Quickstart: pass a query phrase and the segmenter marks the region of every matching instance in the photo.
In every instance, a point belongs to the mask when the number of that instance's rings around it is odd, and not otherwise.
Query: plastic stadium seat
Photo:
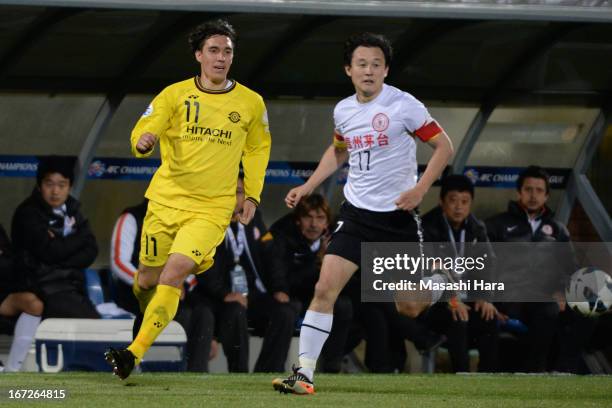
[[[86,287],[88,296],[92,303],[96,308],[102,319],[133,319],[134,316],[129,312],[119,308],[114,302],[105,300],[104,292],[102,282],[99,271],[92,269],[86,269],[85,272]]]
[[[86,285],[88,296],[92,303],[96,306],[100,304],[104,303],[104,296],[102,287],[100,277],[97,270],[91,269],[89,268],[85,270],[85,275]]]

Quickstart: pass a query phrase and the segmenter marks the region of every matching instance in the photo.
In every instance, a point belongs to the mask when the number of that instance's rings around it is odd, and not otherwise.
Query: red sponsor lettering
[[[377,143],[380,147],[389,145],[389,140],[388,136],[382,133],[378,135],[377,139]]]
[[[344,138],[345,144],[346,142],[347,149],[352,149],[353,147],[352,140],[350,136],[345,136]]]
[[[362,141],[362,137],[360,136],[355,136],[353,139],[353,144],[355,148],[361,148],[363,146]]]

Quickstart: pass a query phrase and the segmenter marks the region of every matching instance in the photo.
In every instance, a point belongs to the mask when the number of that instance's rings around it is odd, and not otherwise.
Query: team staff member
[[[137,157],[146,157],[152,154],[155,145],[160,144],[162,162],[146,193],[149,204],[143,227],[139,270],[134,286],[134,292],[145,312],[142,326],[137,336],[127,349],[119,350],[110,349],[106,354],[106,359],[120,378],[127,378],[135,365],[139,363],[156,338],[176,314],[183,282],[190,273],[202,273],[212,265],[215,248],[222,242],[236,203],[236,185],[241,161],[243,166],[246,200],[240,222],[247,225],[252,218],[260,198],[271,145],[266,109],[261,96],[227,77],[233,60],[236,34],[232,26],[222,19],[202,24],[191,33],[189,40],[196,59],[200,65],[200,75],[169,86],[156,96],[134,128],[131,137],[132,152]]]
[[[440,204],[422,217],[426,241],[434,243],[437,256],[448,257],[468,257],[473,258],[482,257],[493,259],[493,253],[489,243],[485,224],[471,213],[474,196],[474,185],[465,175],[450,175],[441,180]],[[441,329],[448,338],[447,345],[454,372],[469,372],[469,350],[471,342],[475,344],[479,352],[479,371],[492,372],[497,369],[498,340],[497,319],[498,312],[493,304],[487,301],[487,293],[479,293],[477,297],[473,292],[471,301],[465,304],[459,295],[452,298],[448,305],[438,303],[428,311],[427,318],[429,323]],[[490,279],[484,272],[468,273],[461,275],[451,272],[458,281],[462,276],[468,279]]]
[[[313,194],[302,199],[290,214],[285,215],[274,223],[267,234],[262,237],[262,251],[265,264],[264,273],[264,281],[271,295],[265,299],[269,310],[254,309],[252,315],[262,317],[264,311],[266,328],[262,349],[254,370],[260,372],[281,372],[285,370],[285,364],[297,318],[303,318],[312,299],[321,268],[321,261],[326,249],[328,239],[327,232],[331,214],[328,203],[321,194]],[[341,294],[334,306],[334,321],[329,338],[322,352],[323,357],[319,367],[326,372],[339,372],[342,358],[352,319],[353,311],[351,298]]]
[[[559,293],[564,289],[558,281],[556,286],[550,284],[550,276],[553,271],[553,277],[567,275],[574,271],[574,266],[569,233],[565,226],[553,219],[554,214],[546,204],[550,193],[549,176],[545,170],[538,166],[530,166],[520,174],[517,183],[517,200],[509,202],[507,211],[494,216],[486,221],[487,231],[491,242],[511,242],[516,243],[504,252],[500,246],[498,257],[498,276],[521,289],[521,295],[525,298],[529,298],[531,290],[549,289],[551,302],[501,302],[497,304],[502,320],[509,317],[523,321],[528,326],[526,349],[522,354],[525,358],[522,369],[532,372],[542,372],[547,370],[548,360],[555,335],[560,311],[565,310],[565,301]],[[534,243],[567,243],[567,250],[562,253],[558,251],[552,253],[545,251],[553,246],[539,246]],[[520,242],[524,243],[522,254],[515,253]],[[566,270],[561,272],[559,266]]]
[[[101,317],[87,295],[83,270],[93,263],[98,253],[97,243],[88,221],[81,210],[81,203],[70,194],[74,178],[74,163],[72,159],[56,156],[42,157],[37,168],[36,186],[29,197],[16,208],[12,221],[11,233],[17,271],[25,272],[27,288],[37,295],[44,304],[43,318],[81,318],[94,319]]]

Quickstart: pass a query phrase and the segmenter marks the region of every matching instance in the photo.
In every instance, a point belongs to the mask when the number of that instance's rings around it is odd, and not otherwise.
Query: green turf
[[[25,373],[11,374],[0,374],[0,406],[44,406],[39,403],[10,401],[7,396],[8,389],[64,389],[68,398],[54,405],[81,407],[161,407],[165,408],[194,407],[291,407],[295,406],[369,407],[381,408],[396,407],[502,407],[612,407],[612,377],[584,376],[476,375],[317,375],[316,380],[317,394],[313,396],[280,395],[272,390],[271,383],[272,376],[257,374],[233,375],[228,374],[210,375],[176,373],[136,374],[123,382],[107,373],[72,373],[50,374]]]

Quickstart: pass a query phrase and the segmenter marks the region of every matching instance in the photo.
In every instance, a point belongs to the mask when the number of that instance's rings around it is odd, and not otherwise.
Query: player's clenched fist
[[[294,188],[290,190],[285,199],[286,205],[290,208],[294,208],[301,199],[302,197],[310,195],[311,191],[305,184]]]
[[[401,209],[407,211],[413,210],[415,208],[421,203],[424,194],[416,187],[412,189],[404,192],[403,192],[395,203],[398,209]]]
[[[240,221],[243,225],[247,225],[250,223],[254,216],[256,210],[256,206],[253,202],[249,200],[245,200],[241,214],[239,218],[239,223]]]
[[[145,153],[151,150],[154,146],[157,140],[157,138],[154,134],[150,133],[145,133],[140,136],[140,137],[136,145],[136,149],[141,153]]]

